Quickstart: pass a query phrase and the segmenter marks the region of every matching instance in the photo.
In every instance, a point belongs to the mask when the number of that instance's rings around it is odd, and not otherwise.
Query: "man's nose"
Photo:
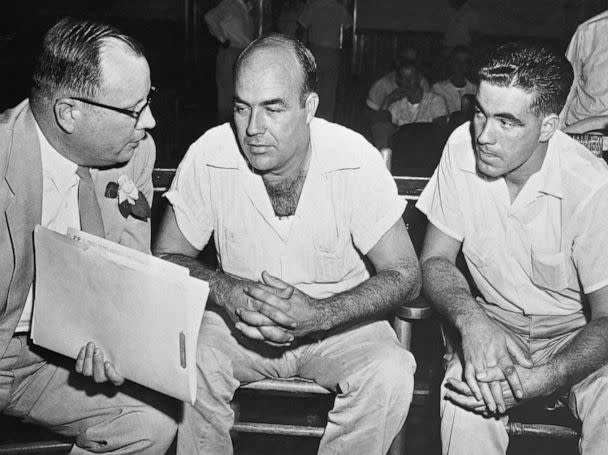
[[[478,131],[477,142],[480,144],[490,144],[494,142],[494,134],[492,130],[491,122],[485,121],[478,126]]]
[[[252,136],[264,133],[266,129],[265,124],[265,119],[263,113],[256,109],[252,109],[247,128],[247,135]]]
[[[152,129],[156,126],[156,122],[151,109],[151,105],[148,105],[141,114],[138,120],[137,128],[141,129],[145,129],[147,130]]]

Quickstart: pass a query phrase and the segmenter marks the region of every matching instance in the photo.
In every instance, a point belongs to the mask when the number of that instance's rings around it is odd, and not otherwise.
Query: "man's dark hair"
[[[494,85],[505,87],[517,87],[535,96],[530,110],[537,115],[559,114],[564,105],[573,81],[573,70],[569,62],[563,55],[548,47],[540,45],[516,42],[503,45],[491,53],[480,66],[478,73],[480,83],[484,81]]]
[[[116,40],[136,56],[143,56],[143,48],[136,40],[122,33],[114,27],[86,20],[78,20],[70,18],[64,18],[52,27],[46,34],[44,38],[41,51],[37,59],[33,76],[32,98],[43,97],[50,98],[60,91],[68,92],[68,94],[92,97],[96,95],[101,85],[100,51],[111,40]]]
[[[417,71],[418,72],[420,72],[419,64],[418,60],[409,58],[401,58],[397,61],[396,70],[399,71],[405,68],[411,68]]]
[[[239,56],[236,62],[234,71],[235,79],[243,62],[256,50],[262,48],[279,46],[284,47],[293,51],[300,65],[303,77],[303,83],[301,88],[300,99],[301,106],[303,107],[309,94],[316,91],[317,85],[317,68],[315,60],[311,52],[299,41],[278,33],[273,33],[261,37],[253,41]]]

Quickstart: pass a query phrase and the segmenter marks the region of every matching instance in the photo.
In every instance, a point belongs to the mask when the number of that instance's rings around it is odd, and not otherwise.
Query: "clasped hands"
[[[456,352],[463,364],[463,380],[449,378],[446,382],[445,397],[461,407],[485,415],[503,414],[508,410],[514,407],[524,398],[529,398],[532,391],[533,364],[527,352],[518,342],[514,336],[492,321],[487,319],[471,323],[467,331],[462,334],[462,354]]]
[[[252,339],[261,341],[273,346],[280,347],[290,346],[294,339],[322,329],[318,309],[313,298],[302,292],[293,286],[264,271],[261,276],[261,282],[246,284],[243,288],[243,298],[237,299],[234,309],[236,328],[246,336]]]

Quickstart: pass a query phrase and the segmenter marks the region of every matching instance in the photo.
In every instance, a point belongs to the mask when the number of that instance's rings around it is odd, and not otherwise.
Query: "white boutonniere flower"
[[[120,205],[123,201],[127,200],[129,204],[134,205],[139,196],[139,191],[132,180],[131,180],[125,175],[121,175],[118,179],[118,202]]]
[[[118,199],[118,208],[121,214],[125,218],[130,216],[144,221],[151,217],[151,209],[144,195],[137,187],[134,182],[125,175],[121,175],[116,182],[109,182],[106,187],[105,197],[113,199]]]

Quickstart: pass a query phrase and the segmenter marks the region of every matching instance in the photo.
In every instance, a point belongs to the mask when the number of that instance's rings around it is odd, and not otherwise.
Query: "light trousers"
[[[449,401],[443,399],[445,392],[445,384],[448,378],[463,379],[463,367],[458,356],[453,355],[449,361],[444,380],[441,386],[441,400],[440,404],[442,451],[443,455],[502,455],[506,453],[509,440],[506,428],[508,421],[508,415],[498,418],[491,417],[487,418],[459,407]],[[535,365],[544,363],[567,345],[586,323],[584,316],[580,314],[569,316],[526,316],[487,306],[486,313],[496,322],[515,334],[521,346],[527,349]],[[582,423],[582,431],[579,446],[582,455],[608,455],[608,364],[571,388],[568,400],[569,409]]]
[[[173,442],[177,425],[174,417],[179,403],[127,382],[122,388],[107,384],[96,384],[92,378],[83,376],[73,371],[75,361],[29,345],[27,335],[20,335],[12,338],[7,350],[0,362],[0,409],[2,413],[20,418],[26,423],[38,424],[58,433],[76,439],[71,454],[107,453],[112,454],[164,454]]]
[[[413,376],[416,366],[412,354],[401,347],[392,328],[386,321],[378,321],[329,335],[317,341],[312,340],[302,341],[287,349],[279,349],[246,339],[234,328],[232,322],[212,311],[206,311],[199,336],[198,359],[198,391],[195,406],[185,405],[183,420],[178,431],[178,455],[204,454],[208,455],[233,454],[229,432],[235,420],[230,404],[235,391],[240,385],[267,378],[286,378],[295,376],[310,379],[337,393],[333,409],[329,412],[327,425],[319,447],[319,454],[384,455],[404,423],[412,399],[413,389]]]

